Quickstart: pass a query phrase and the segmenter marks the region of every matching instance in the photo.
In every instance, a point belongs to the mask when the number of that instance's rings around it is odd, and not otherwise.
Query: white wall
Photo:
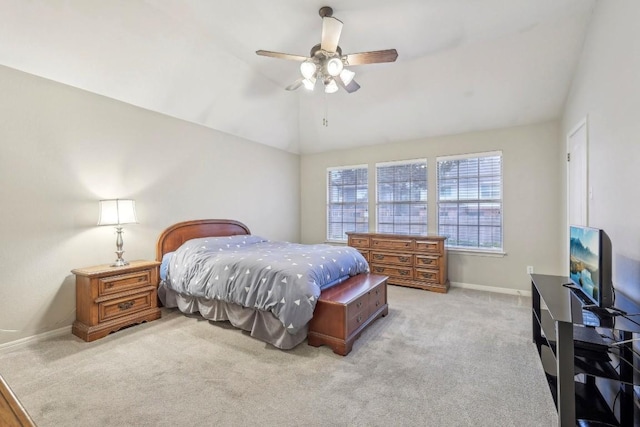
[[[636,0],[618,0],[614,1],[599,1],[596,6],[585,43],[582,56],[564,112],[563,127],[564,136],[582,117],[588,117],[588,138],[589,154],[588,177],[593,195],[589,202],[589,225],[604,229],[611,239],[613,250],[613,281],[615,287],[640,301],[640,53],[640,3]]]
[[[231,218],[244,222],[254,234],[281,240],[299,241],[300,195],[298,156],[57,83],[0,66],[0,235],[2,239],[0,246],[0,344],[69,325],[75,320],[75,283],[70,269],[112,262],[115,258],[115,236],[112,227],[96,227],[98,200],[104,198],[135,198],[140,224],[125,227],[125,259],[154,259],[156,239],[162,230],[177,221],[206,218]]]
[[[436,156],[503,150],[504,195],[504,248],[507,255],[502,258],[455,253],[449,253],[449,281],[465,284],[504,288],[511,290],[530,290],[530,280],[526,272],[526,265],[532,265],[537,273],[558,274],[562,273],[562,251],[557,242],[557,235],[562,229],[562,209],[558,207],[562,201],[561,175],[563,160],[559,123],[549,122],[543,124],[417,140],[302,156],[301,167],[302,206],[301,211],[302,243],[315,243],[324,241],[326,236],[326,167],[362,164],[369,164],[370,212],[375,212],[375,190],[374,171],[376,162],[428,157],[429,233],[437,234]],[[374,232],[375,222],[371,219],[370,230]]]

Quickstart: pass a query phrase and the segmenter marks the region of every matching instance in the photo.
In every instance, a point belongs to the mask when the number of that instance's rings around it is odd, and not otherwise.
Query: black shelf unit
[[[640,358],[633,350],[633,341],[622,344],[618,342],[634,339],[640,334],[640,318],[618,316],[602,318],[600,324],[595,330],[604,344],[619,343],[610,347],[591,348],[573,340],[574,336],[586,331],[577,328],[591,327],[583,323],[583,308],[580,301],[565,284],[570,282],[569,277],[532,274],[532,338],[537,348],[558,413],[560,426],[587,426],[592,425],[635,426],[640,424],[633,385],[639,385]],[[606,399],[597,383],[602,379],[606,380],[617,387],[615,413],[612,409],[613,401]],[[617,295],[615,306],[627,313],[640,313],[640,306],[622,295]]]

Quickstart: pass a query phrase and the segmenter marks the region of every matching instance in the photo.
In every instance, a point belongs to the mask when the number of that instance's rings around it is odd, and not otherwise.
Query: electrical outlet
[[[527,266],[527,274],[533,274],[534,271],[533,266]]]

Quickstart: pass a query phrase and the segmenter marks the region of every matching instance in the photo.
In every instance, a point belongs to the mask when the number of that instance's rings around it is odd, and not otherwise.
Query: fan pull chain
[[[324,94],[324,115],[322,123],[324,127],[328,127],[329,126],[328,113],[328,101],[326,91]]]

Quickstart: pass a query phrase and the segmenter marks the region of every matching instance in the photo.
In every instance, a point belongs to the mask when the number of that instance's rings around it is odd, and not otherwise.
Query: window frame
[[[343,231],[344,239],[336,239],[330,237],[330,224],[332,223],[330,219],[331,213],[331,207],[334,203],[331,202],[331,193],[330,172],[340,170],[357,170],[362,169],[367,172],[366,188],[367,190],[367,200],[363,203],[357,203],[357,196],[354,204],[366,206],[367,221],[366,223],[367,233],[369,230],[369,201],[370,197],[369,182],[369,164],[360,164],[356,165],[352,165],[331,167],[326,168],[325,180],[326,190],[326,200],[325,223],[326,227],[325,236],[326,242],[335,243],[340,243],[347,244],[348,238]],[[344,230],[344,221],[342,221],[343,228]],[[344,202],[339,204],[343,206]]]
[[[375,217],[375,228],[377,232],[384,233],[388,231],[380,231],[380,210],[379,177],[378,168],[388,166],[413,165],[416,164],[424,165],[425,187],[425,201],[424,199],[425,220],[424,224],[418,224],[420,225],[424,225],[424,233],[400,233],[395,230],[395,225],[404,225],[400,223],[393,222],[394,229],[393,234],[413,235],[424,235],[428,234],[429,214],[428,204],[429,202],[429,192],[428,186],[429,182],[428,167],[428,158],[417,158],[415,159],[410,159],[375,163]],[[396,204],[408,204],[413,205],[422,204],[422,202],[416,202],[412,200],[406,201],[395,201],[389,203],[395,207]],[[419,223],[414,223],[410,220],[407,224],[411,230],[411,226]],[[386,203],[390,202],[382,202]]]
[[[436,220],[436,228],[439,234],[444,235],[440,231],[441,222],[440,211],[440,207],[441,203],[454,203],[458,205],[466,203],[499,203],[500,207],[500,247],[494,248],[481,247],[478,241],[478,246],[462,246],[449,244],[448,239],[445,243],[448,250],[488,255],[505,255],[504,213],[504,156],[502,150],[494,151],[454,155],[438,156],[436,159],[436,187],[437,197]],[[458,192],[456,200],[442,200],[440,188],[440,163],[446,161],[452,161],[470,159],[479,159],[497,156],[500,158],[500,169],[499,173],[500,183],[499,187],[500,195],[499,199],[491,198],[480,198],[480,181],[478,184],[478,197],[475,199],[461,199]],[[460,228],[460,221],[457,219],[455,227]],[[478,217],[478,228],[480,219]],[[480,175],[478,172],[477,179]]]

